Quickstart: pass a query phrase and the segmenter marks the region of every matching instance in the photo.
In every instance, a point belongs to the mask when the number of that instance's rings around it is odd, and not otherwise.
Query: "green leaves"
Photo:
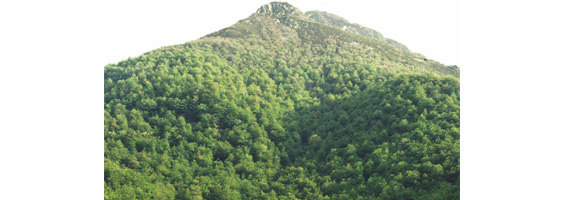
[[[395,199],[451,199],[458,197],[459,175],[459,79],[452,77],[459,75],[446,71],[440,63],[418,61],[411,52],[399,51],[380,41],[348,33],[307,20],[292,19],[296,27],[278,24],[265,15],[240,22],[230,28],[189,43],[162,48],[104,68],[104,115],[105,199],[112,199]]]

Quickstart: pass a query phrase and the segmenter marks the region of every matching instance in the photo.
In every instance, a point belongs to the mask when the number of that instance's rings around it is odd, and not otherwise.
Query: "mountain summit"
[[[459,77],[459,68],[444,65],[416,53],[410,51],[407,47],[396,41],[385,37],[375,30],[350,22],[345,19],[333,14],[321,11],[309,11],[304,14],[297,8],[285,2],[273,2],[260,7],[257,12],[229,27],[208,35],[203,38],[229,38],[237,40],[253,42],[267,41],[269,47],[276,43],[277,49],[265,49],[269,51],[279,51],[280,45],[289,48],[305,49],[304,47],[313,45],[325,48],[332,46],[334,53],[343,53],[362,48],[367,50],[362,54],[369,56],[365,61],[379,65],[386,59],[402,65],[380,65],[389,70],[419,72],[431,72]]]
[[[165,47],[104,67],[104,198],[109,199],[407,199],[459,199],[459,72],[457,67],[449,67],[391,43],[376,31],[356,25],[329,13],[307,12],[308,16],[288,3],[274,2],[261,7],[254,13],[231,26],[190,42]]]
[[[259,14],[270,15],[299,15],[303,14],[299,9],[286,2],[272,2],[270,3],[262,6],[255,12]]]

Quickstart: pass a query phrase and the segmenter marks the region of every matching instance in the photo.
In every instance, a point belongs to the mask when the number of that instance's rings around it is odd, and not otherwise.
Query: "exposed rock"
[[[276,15],[302,15],[303,13],[297,8],[285,2],[272,2],[270,3],[262,6],[255,12],[258,14],[271,15],[269,16]]]
[[[308,17],[319,23],[327,25],[336,28],[353,33],[361,35],[389,43],[391,45],[396,48],[404,50],[408,50],[408,48],[402,44],[394,40],[385,37],[380,33],[374,30],[360,25],[355,23],[352,23],[345,19],[336,15],[323,11],[308,11],[304,14]]]

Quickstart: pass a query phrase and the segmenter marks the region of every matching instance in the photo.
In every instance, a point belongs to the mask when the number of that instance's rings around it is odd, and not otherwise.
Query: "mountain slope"
[[[384,41],[400,49],[404,50],[408,50],[408,48],[402,44],[388,38],[386,38],[380,33],[372,29],[358,25],[360,24],[351,23],[345,19],[333,14],[327,12],[321,11],[309,11],[305,13],[305,14],[316,22],[320,23],[336,28],[368,37],[373,38],[377,40]]]
[[[403,48],[398,48],[397,42],[386,38],[375,40],[369,33],[381,34],[370,29],[354,24],[350,26],[360,28],[343,31],[334,25],[326,26],[333,23],[319,23],[313,20],[321,18],[316,16],[337,16],[329,14],[320,14],[320,12],[310,12],[313,19],[305,15],[296,8],[286,3],[274,2],[263,7],[246,19],[240,21],[232,26],[206,36],[210,38],[228,38],[241,43],[256,40],[269,42],[265,45],[277,47],[263,49],[278,54],[280,45],[286,47],[282,49],[299,49],[301,54],[293,54],[294,58],[309,53],[323,53],[318,50],[334,50],[325,54],[353,54],[365,63],[376,66],[382,66],[388,70],[400,72],[434,73],[459,77],[459,68],[446,66]],[[351,30],[361,30],[366,31],[361,33],[352,33]],[[284,12],[285,8],[292,9],[292,14]],[[281,9],[278,10],[268,10],[273,7]]]
[[[380,199],[453,199],[459,196],[459,72],[433,61],[424,60],[416,54],[393,46],[386,42],[318,23],[290,4],[274,2],[261,7],[249,17],[227,28],[188,43],[166,47],[104,67],[104,103],[104,175],[105,199]]]

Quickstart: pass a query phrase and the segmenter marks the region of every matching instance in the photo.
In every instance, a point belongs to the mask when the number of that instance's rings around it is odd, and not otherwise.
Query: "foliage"
[[[395,47],[404,50],[408,50],[408,48],[402,44],[394,40],[385,37],[380,33],[374,30],[360,25],[355,23],[351,23],[345,19],[333,14],[327,12],[321,11],[309,11],[304,14],[316,21],[316,22],[349,32],[354,33],[361,35],[378,40],[386,42]]]
[[[455,199],[459,197],[459,84],[458,73],[434,61],[421,61],[415,53],[396,49],[385,42],[346,32],[317,23],[302,15],[269,15],[265,8],[261,13],[257,13],[233,26],[192,42],[163,48],[114,64],[107,65],[104,70],[104,183],[106,199]]]

